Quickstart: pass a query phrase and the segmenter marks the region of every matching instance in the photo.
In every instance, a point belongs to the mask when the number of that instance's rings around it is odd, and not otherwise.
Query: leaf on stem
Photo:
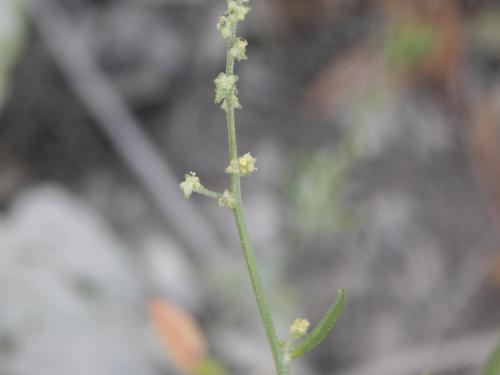
[[[341,289],[339,289],[339,293],[334,303],[329,308],[320,321],[314,328],[309,335],[306,336],[302,343],[297,346],[290,355],[290,360],[295,359],[313,349],[323,341],[330,333],[339,317],[344,309],[346,302],[345,292]]]

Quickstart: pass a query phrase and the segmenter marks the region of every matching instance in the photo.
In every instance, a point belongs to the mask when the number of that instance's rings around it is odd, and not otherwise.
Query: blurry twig
[[[155,201],[161,213],[197,260],[218,259],[217,252],[221,248],[212,229],[193,206],[183,202],[180,194],[177,180],[170,167],[156,147],[142,130],[140,125],[105,75],[100,71],[91,53],[86,47],[84,42],[75,31],[70,18],[55,0],[45,0],[32,2],[32,19],[40,35],[71,87],[95,119],[98,125],[111,142],[117,152]],[[196,228],[196,236],[192,232],[192,228]],[[212,253],[207,257],[207,250]]]
[[[391,353],[384,358],[374,360],[350,370],[345,371],[338,373],[342,375],[409,375],[419,373],[427,369],[432,372],[451,371],[465,367],[481,367],[486,361],[488,354],[491,353],[498,338],[498,333],[492,332],[485,334],[479,334],[454,340],[426,345],[422,347],[409,348],[403,351]],[[435,352],[439,352],[439,356],[435,356]]]

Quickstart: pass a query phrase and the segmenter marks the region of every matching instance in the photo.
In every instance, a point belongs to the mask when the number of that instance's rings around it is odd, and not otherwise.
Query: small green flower
[[[223,110],[227,110],[227,102],[230,97],[234,108],[240,109],[241,105],[238,99],[237,94],[236,84],[239,78],[238,76],[234,75],[229,75],[224,73],[220,73],[214,81],[215,85],[215,103],[219,104],[220,102]]]
[[[246,176],[251,174],[252,173],[257,169],[255,165],[257,161],[257,159],[253,157],[250,153],[246,153],[245,155],[241,156],[238,160],[240,173],[242,176]]]
[[[231,24],[226,13],[219,18],[217,25],[217,30],[220,32],[224,39],[228,39],[231,35]]]
[[[306,319],[305,319],[299,318],[301,319],[296,319],[289,328],[289,333],[291,337],[295,340],[298,340],[304,337],[310,325],[310,322]]]
[[[216,96],[219,101],[223,99],[225,95],[226,95],[232,91],[230,90],[234,90],[235,85],[239,78],[235,75],[228,75],[224,73],[220,73],[216,78],[214,82],[216,86]]]
[[[248,43],[245,39],[241,38],[237,38],[234,42],[232,46],[229,50],[229,54],[238,61],[248,60],[247,59],[246,52],[246,48],[248,44]]]
[[[185,180],[178,185],[183,193],[185,199],[189,199],[193,192],[203,189],[203,185],[201,184],[199,179],[194,172],[190,172],[190,173],[185,175]]]
[[[235,200],[232,194],[226,189],[223,193],[221,197],[219,198],[218,203],[219,207],[227,208],[231,210],[235,208]]]
[[[229,15],[233,17],[237,20],[239,21],[243,21],[250,10],[250,8],[247,1],[238,1],[230,0],[228,6],[228,11]]]
[[[232,160],[230,163],[230,164],[225,170],[226,173],[231,174],[236,174],[240,173],[238,160]]]
[[[239,99],[236,94],[236,89],[234,94],[232,98],[233,102],[233,108],[236,109],[240,109],[242,108],[242,104],[241,106]],[[227,102],[228,101],[224,100],[221,105],[221,108],[225,111],[227,111]]]
[[[247,176],[254,172],[257,169],[255,165],[257,161],[257,159],[253,157],[250,153],[246,153],[246,154],[240,157],[236,160],[231,160],[230,165],[226,168],[225,172],[229,174],[239,174],[242,176]]]

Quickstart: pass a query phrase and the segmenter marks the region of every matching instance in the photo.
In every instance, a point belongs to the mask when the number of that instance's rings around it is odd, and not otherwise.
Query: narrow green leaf
[[[313,349],[323,341],[330,333],[339,317],[344,309],[346,302],[345,292],[341,289],[339,289],[339,293],[335,301],[329,308],[320,321],[311,332],[293,351],[290,355],[291,360],[295,359]]]
[[[499,375],[500,373],[500,341],[499,341],[496,348],[487,363],[485,368],[483,372],[483,375]]]

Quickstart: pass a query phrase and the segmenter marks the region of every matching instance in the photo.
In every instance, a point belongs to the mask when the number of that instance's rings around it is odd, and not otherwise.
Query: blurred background
[[[249,61],[237,66],[243,110],[237,113],[240,153],[252,152],[258,159],[258,173],[243,180],[244,204],[259,263],[279,335],[285,337],[289,324],[300,315],[316,323],[341,288],[345,288],[349,302],[332,335],[314,352],[293,363],[293,373],[354,375],[477,374],[493,349],[500,324],[500,0],[252,0],[253,10],[239,31],[249,42]],[[213,102],[213,78],[224,68],[224,42],[214,27],[226,4],[220,0],[0,0],[0,375],[100,375],[223,374],[274,374],[273,365],[249,282],[231,214],[199,195],[186,202],[177,186],[187,171],[195,170],[207,187],[221,191],[228,185],[225,123],[222,111]],[[204,369],[192,370],[202,360]]]

